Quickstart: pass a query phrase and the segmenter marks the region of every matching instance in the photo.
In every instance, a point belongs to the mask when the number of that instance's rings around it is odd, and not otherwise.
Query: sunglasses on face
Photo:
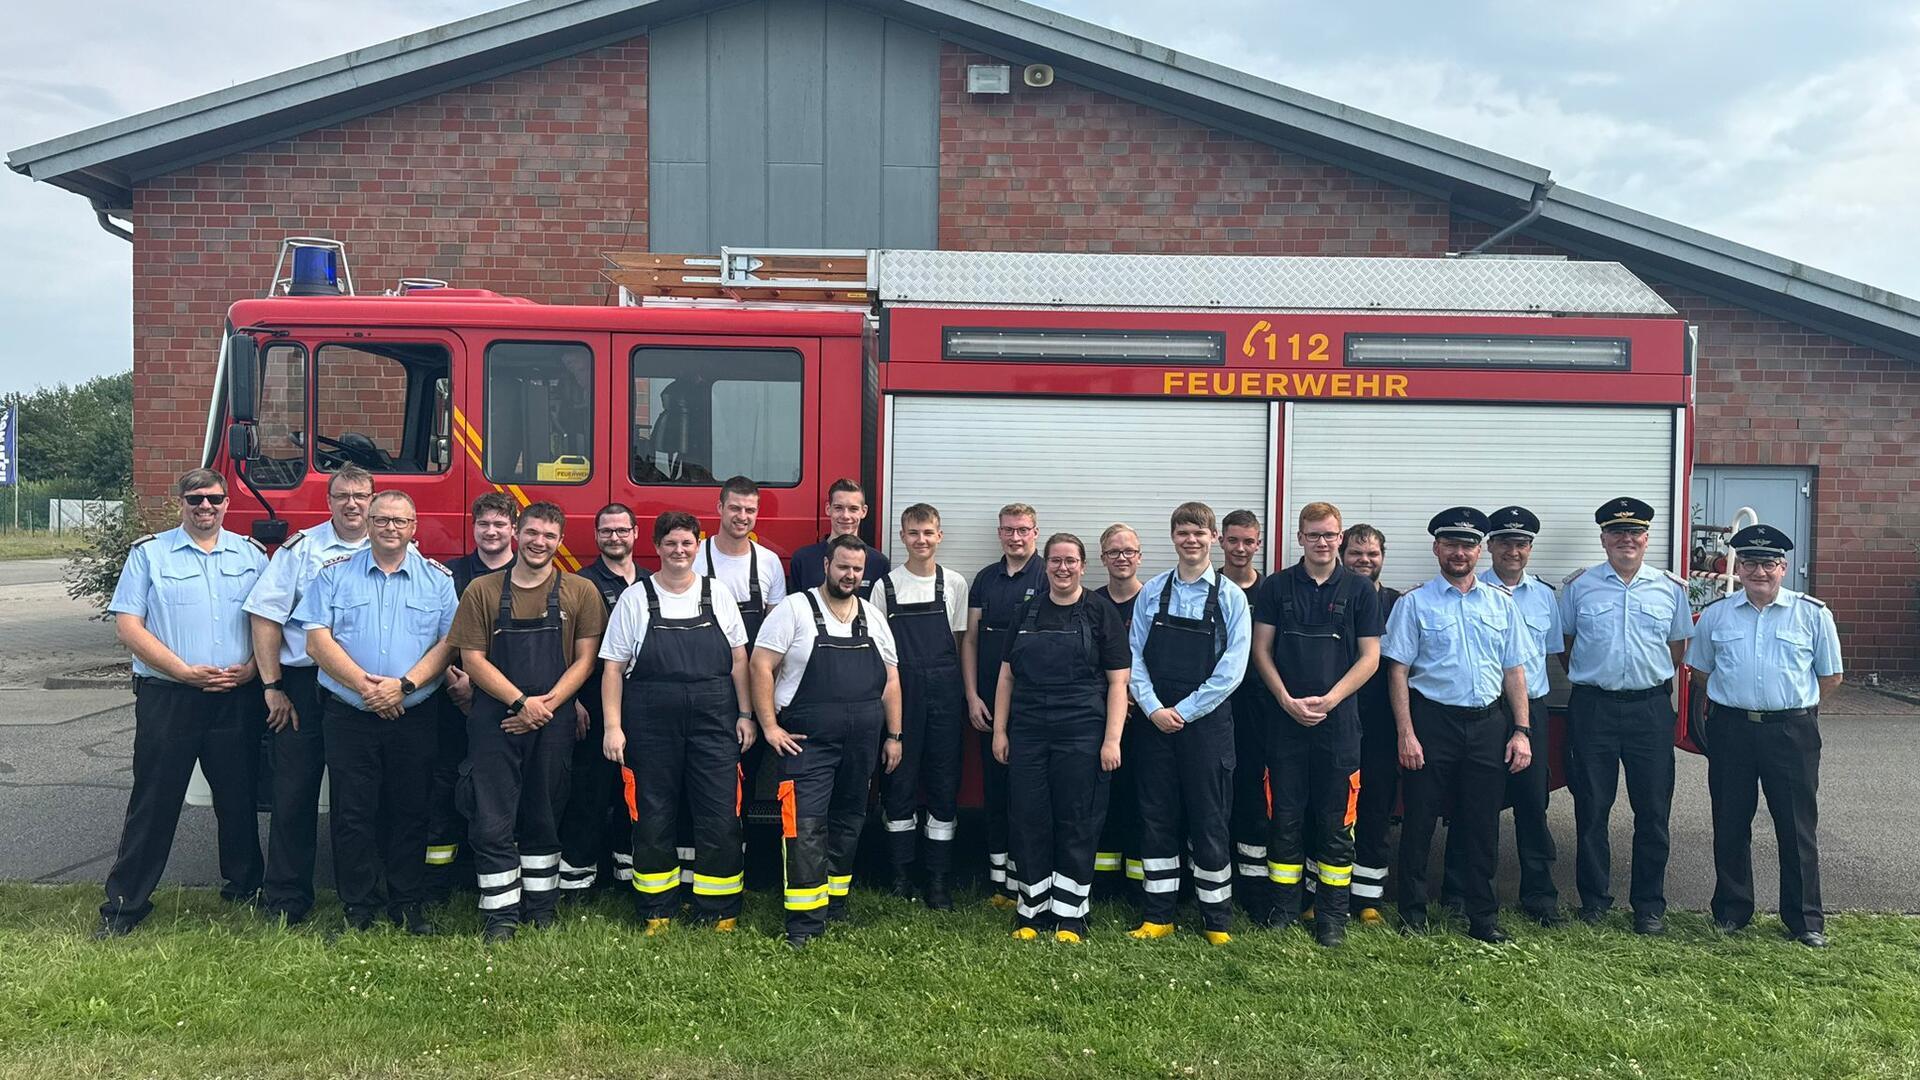
[[[190,494],[181,496],[182,500],[188,504],[197,507],[203,505],[219,506],[224,504],[228,497],[225,493],[219,494]]]

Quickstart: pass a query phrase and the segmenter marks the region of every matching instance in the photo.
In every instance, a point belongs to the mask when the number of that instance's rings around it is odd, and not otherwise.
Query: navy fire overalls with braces
[[[990,734],[979,738],[990,891],[1012,895],[1011,873],[1017,868],[1009,853],[1009,801],[1006,766],[1001,765],[993,756]],[[1015,621],[1021,608],[1046,591],[1045,578],[1036,573],[1025,588],[1023,596],[1008,614],[1007,626],[990,625],[983,610],[978,634],[976,656],[976,690],[989,709],[993,707],[1000,667],[1016,627]],[[1005,557],[984,572],[1005,573]],[[1031,555],[1021,573],[1044,564]]]
[[[710,578],[701,578],[698,613],[688,618],[664,619],[653,579],[640,580],[648,605],[648,629],[623,687],[622,726],[627,738],[623,776],[632,831],[633,880],[638,915],[643,918],[669,918],[678,910],[681,873],[676,837],[687,831],[680,818],[682,806],[690,807],[694,851],[692,889],[695,915],[711,921],[739,916],[743,877],[740,753],[735,721],[738,711],[732,676],[732,648],[713,613]]]
[[[792,734],[805,735],[799,754],[779,756],[786,921],[788,936],[812,936],[824,930],[829,900],[843,902],[849,893],[854,859],[867,808],[868,793],[884,721],[882,699],[886,684],[886,669],[877,644],[868,632],[864,607],[857,604],[849,637],[830,637],[814,590],[802,593],[816,628],[813,646],[795,696],[779,713],[779,724]]]
[[[747,635],[746,650],[751,654],[768,611],[758,571],[758,545],[749,539],[748,548],[747,596],[734,598]],[[750,793],[755,800],[772,798],[772,787],[779,773],[778,767],[766,763],[766,755],[770,753],[763,742],[757,740],[740,758],[740,771],[744,793]],[[682,867],[682,883],[692,885],[694,872],[695,846],[688,824],[693,812],[683,793],[680,830],[676,838],[677,852]],[[710,535],[704,542],[707,572],[704,576],[709,583],[718,579],[713,539]]]
[[[1234,844],[1235,876],[1235,901],[1256,921],[1265,921],[1271,909],[1271,889],[1267,864],[1273,793],[1268,782],[1267,732],[1273,715],[1280,710],[1250,663],[1241,684],[1232,695],[1236,766],[1231,789],[1230,834]],[[1256,595],[1269,575],[1257,572],[1254,583],[1244,590],[1249,599]]]
[[[563,895],[581,897],[596,884],[603,855],[611,853],[617,879],[631,881],[631,866],[624,842],[612,839],[613,807],[618,799],[619,767],[601,754],[605,723],[601,705],[599,672],[597,666],[578,699],[590,717],[586,736],[576,741],[572,753],[568,798],[560,813],[558,828],[563,848],[558,882]],[[594,584],[610,615],[621,594],[604,577],[581,574]]]
[[[1173,921],[1180,880],[1180,856],[1183,837],[1190,858],[1196,896],[1208,931],[1226,931],[1231,919],[1232,868],[1228,821],[1231,779],[1235,764],[1231,698],[1203,717],[1188,717],[1185,728],[1167,735],[1150,722],[1144,726],[1134,762],[1141,822],[1140,847],[1144,875],[1141,917],[1148,923],[1167,924]],[[1224,652],[1224,623],[1219,604],[1219,577],[1215,575],[1200,620],[1170,614],[1177,572],[1168,576],[1141,655],[1155,694],[1165,707],[1182,700],[1206,682]]]
[[[886,618],[896,644],[902,704],[902,758],[895,772],[881,777],[882,802],[890,862],[897,878],[905,875],[914,860],[915,788],[924,786],[927,810],[923,830],[925,841],[923,869],[929,878],[944,879],[950,872],[965,715],[964,689],[947,604],[944,572],[935,564],[933,599],[917,604],[900,604],[891,576],[878,580],[886,601]]]
[[[1030,600],[1008,652],[1014,684],[1008,727],[1011,847],[1016,865],[1017,924],[1038,929],[1060,928],[1085,935],[1097,842],[1106,812],[1110,776],[1100,768],[1100,749],[1106,729],[1106,677],[1099,665],[1091,622],[1077,603],[1069,612],[1066,627],[1043,629],[1038,626],[1039,607],[1052,601],[1044,595]]]
[[[567,795],[574,727],[571,699],[556,704],[550,722],[527,733],[510,734],[501,729],[509,706],[485,692],[476,692],[468,719],[469,758],[462,770],[460,803],[467,807],[481,909],[489,921],[518,922],[521,915],[550,910],[556,905],[560,854],[557,814]],[[555,565],[542,618],[517,619],[512,616],[514,589],[510,570],[503,572],[499,608],[487,659],[529,698],[549,693],[568,667],[560,602],[562,571]]]
[[[1271,923],[1289,926],[1300,914],[1310,835],[1317,918],[1345,921],[1348,913],[1354,851],[1354,822],[1358,803],[1361,729],[1357,698],[1349,697],[1315,726],[1303,727],[1282,709],[1276,709],[1268,726],[1267,763],[1272,814],[1267,867],[1273,890]],[[1273,648],[1274,664],[1292,697],[1325,695],[1349,671],[1359,655],[1352,608],[1353,590],[1344,571],[1335,570],[1343,578],[1328,605],[1329,622],[1307,622],[1292,596],[1293,580],[1286,578]]]

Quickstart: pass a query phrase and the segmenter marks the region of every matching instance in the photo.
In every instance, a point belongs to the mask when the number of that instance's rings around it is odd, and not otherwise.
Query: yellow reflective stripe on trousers
[[[825,906],[828,901],[828,886],[824,885],[802,888],[786,888],[784,898],[784,905],[787,910],[792,911],[814,910]]]
[[[1300,883],[1304,875],[1304,864],[1285,864],[1268,861],[1267,866],[1269,880],[1283,885]]]
[[[717,876],[694,873],[691,891],[696,895],[733,895],[743,891],[743,873],[729,876]]]
[[[1353,871],[1353,864],[1337,865],[1321,863],[1316,861],[1314,865],[1320,882],[1330,886],[1351,886]]]
[[[851,875],[833,875],[829,874],[827,886],[830,895],[836,897],[843,897],[848,895],[851,882]]]
[[[1125,877],[1137,881],[1144,880],[1145,874],[1143,863],[1140,859],[1125,859]]]
[[[649,894],[660,894],[671,890],[679,884],[680,873],[677,867],[669,870],[654,872],[645,872],[635,871],[632,880],[633,888],[639,892]]]
[[[1117,871],[1122,869],[1123,862],[1121,853],[1115,852],[1096,852],[1093,868],[1097,871]]]
[[[425,850],[425,864],[430,865],[449,865],[455,860],[459,845],[429,845]]]

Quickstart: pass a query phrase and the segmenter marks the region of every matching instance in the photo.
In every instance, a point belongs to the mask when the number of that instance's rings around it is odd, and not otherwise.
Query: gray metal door
[[[1796,545],[1785,586],[1803,592],[1807,587],[1814,558],[1812,531],[1812,469],[1798,467],[1717,465],[1696,467],[1692,480],[1693,521],[1726,526],[1743,506],[1752,508],[1762,521],[1786,530]]]

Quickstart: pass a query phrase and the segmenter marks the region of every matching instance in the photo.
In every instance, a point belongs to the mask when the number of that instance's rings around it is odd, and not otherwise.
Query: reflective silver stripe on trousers
[[[929,814],[926,818],[923,827],[923,832],[926,839],[936,841],[950,841],[954,839],[957,827],[955,821],[943,821],[933,817]]]

